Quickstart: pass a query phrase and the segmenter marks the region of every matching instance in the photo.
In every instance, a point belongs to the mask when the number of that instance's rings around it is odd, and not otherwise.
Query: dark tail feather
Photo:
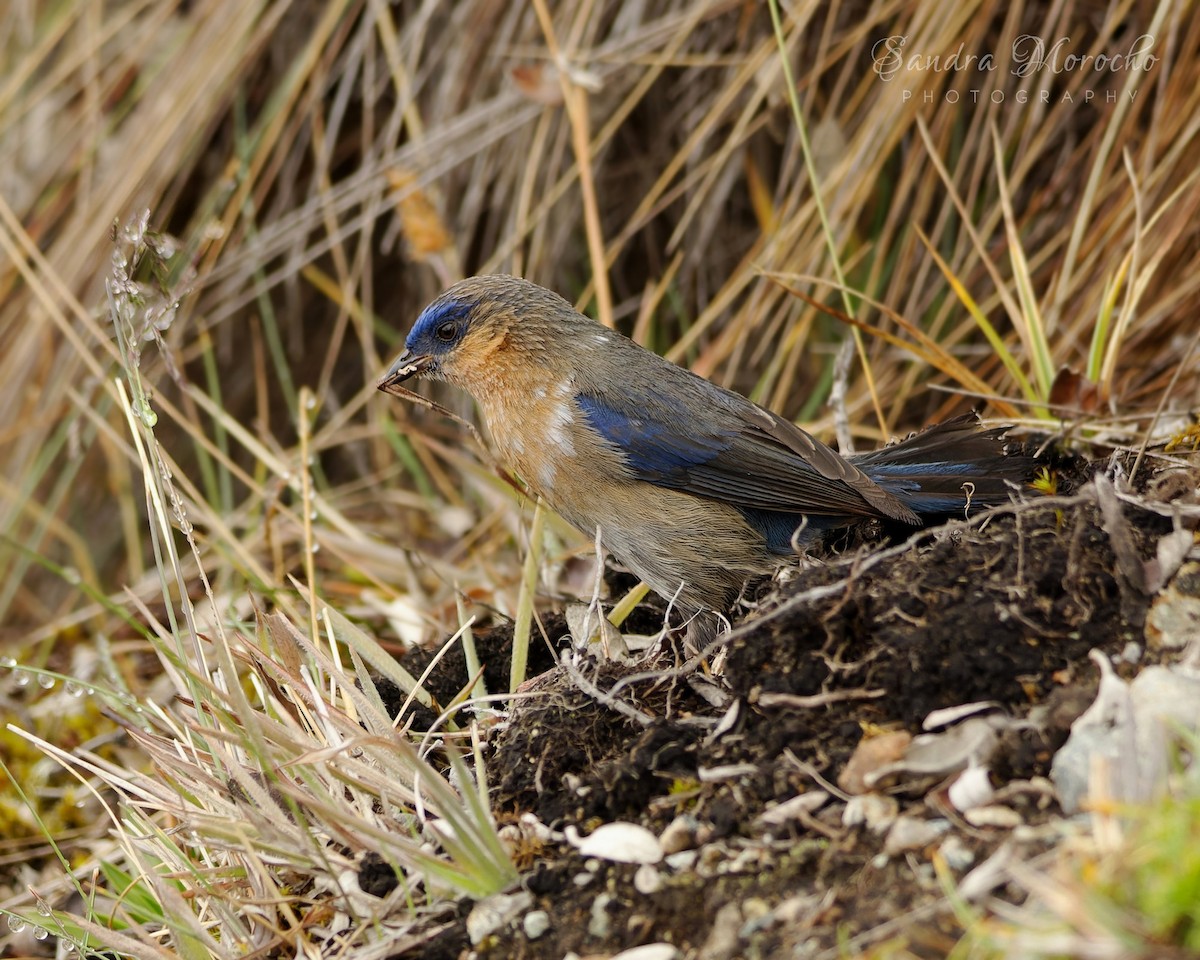
[[[919,514],[929,517],[940,515],[963,515],[967,508],[994,506],[1009,502],[1011,485],[1031,480],[1037,461],[1020,453],[1007,454],[1003,437],[1007,428],[980,429],[977,415],[972,412],[933,426],[905,440],[873,452],[848,458],[884,489],[894,494]]]

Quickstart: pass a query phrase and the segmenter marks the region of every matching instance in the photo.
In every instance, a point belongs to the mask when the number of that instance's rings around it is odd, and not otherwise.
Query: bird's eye
[[[439,325],[435,330],[435,335],[441,342],[452,342],[456,337],[458,330],[458,324],[452,321],[447,321]]]

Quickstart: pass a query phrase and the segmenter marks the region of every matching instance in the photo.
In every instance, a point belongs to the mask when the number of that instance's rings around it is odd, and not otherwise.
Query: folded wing
[[[670,394],[647,384],[620,394],[581,391],[576,400],[589,425],[622,453],[629,469],[640,480],[725,502],[745,509],[822,516],[877,516],[918,523],[917,515],[893,494],[882,489],[869,476],[798,427],[739,396],[675,367],[664,364],[663,375],[671,380]]]

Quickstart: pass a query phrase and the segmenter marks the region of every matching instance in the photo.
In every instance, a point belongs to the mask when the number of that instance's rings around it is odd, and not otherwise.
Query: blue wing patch
[[[625,412],[593,395],[579,394],[576,399],[589,425],[623,453],[629,466],[647,479],[659,479],[679,474],[714,459],[728,448],[735,432],[699,435],[693,432],[698,425],[676,425],[642,415]]]
[[[792,425],[703,380],[673,369],[659,382],[627,384],[623,392],[594,388],[576,395],[579,410],[590,427],[623,455],[626,465],[636,479],[732,505],[738,509],[839,518],[880,515],[917,520],[901,501],[879,489],[865,475],[855,476],[851,466]],[[764,533],[775,547],[785,545],[796,527],[783,520],[762,516],[750,518],[752,525],[773,527]],[[874,492],[882,507],[864,497],[862,489]]]

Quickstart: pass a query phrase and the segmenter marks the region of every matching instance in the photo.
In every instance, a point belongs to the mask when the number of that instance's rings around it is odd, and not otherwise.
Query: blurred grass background
[[[0,94],[0,288],[3,294],[3,538],[0,614],[7,637],[46,640],[72,625],[104,622],[94,595],[155,594],[138,473],[111,397],[118,350],[102,309],[116,225],[148,215],[149,229],[178,238],[178,253],[161,282],[168,309],[138,347],[141,372],[207,551],[266,590],[294,566],[299,524],[288,508],[299,417],[312,417],[319,492],[337,517],[322,566],[393,586],[414,572],[407,556],[441,506],[466,507],[479,540],[502,524],[464,481],[458,429],[373,395],[372,384],[420,307],[448,282],[470,272],[515,271],[561,291],[670,357],[826,432],[833,352],[848,332],[762,274],[832,279],[837,275],[817,217],[767,6],[747,2],[562,4],[546,23],[526,4],[212,3],[13,3],[1,23],[7,68]],[[783,30],[837,256],[864,321],[913,342],[910,323],[976,378],[969,385],[1026,414],[1061,365],[1099,383],[1093,412],[1122,420],[1126,439],[1139,440],[1193,332],[1197,297],[1197,24],[1179,6],[969,5],[948,16],[899,4],[785,6]],[[848,379],[850,419],[870,443],[974,403],[926,389],[949,378],[883,339],[870,339]],[[1147,71],[1010,74],[1002,57],[1018,28],[1086,52],[1124,53],[1146,32],[1160,61]],[[905,36],[904,57],[995,52],[998,70],[902,70],[886,83],[873,66],[872,47],[883,37]],[[1024,397],[956,293],[960,288],[1020,358],[1034,391]],[[1108,321],[1112,363],[1087,367],[1098,319]],[[1197,394],[1194,367],[1175,386],[1167,405],[1184,410]],[[840,308],[827,282],[791,283]],[[315,410],[298,410],[300,386],[313,390]],[[589,247],[587,208],[594,205],[596,245]],[[1026,344],[1049,341],[1049,365]]]
[[[1200,24],[1190,3],[974,2],[949,7],[910,0],[782,4],[778,36],[767,4],[751,0],[573,0],[567,3],[256,0],[16,1],[0,11],[0,641],[20,676],[108,675],[141,692],[156,674],[145,623],[212,582],[211,618],[253,631],[252,597],[305,623],[309,610],[289,576],[384,636],[432,637],[458,628],[462,596],[479,611],[516,609],[530,509],[482,463],[456,424],[377,395],[373,384],[421,307],[449,282],[474,272],[515,272],[555,289],[646,345],[832,437],[831,391],[841,391],[854,439],[864,447],[967,408],[1130,449],[1183,434],[1200,398],[1200,360],[1194,351],[1200,278]],[[196,541],[170,583],[161,576],[142,472],[115,383],[122,378],[158,442],[179,498],[170,514]],[[1068,52],[1125,56],[1147,34],[1156,61],[1145,70],[1012,72],[1008,54],[1017,35],[1069,39]],[[992,52],[997,69],[875,69],[881,38],[903,36],[906,57]],[[14,808],[2,862],[23,863],[46,839]],[[798,290],[870,327],[843,377],[835,360],[852,329],[793,293]],[[9,713],[54,740],[54,722],[17,696]],[[549,555],[558,562],[581,540],[555,526]],[[110,301],[131,305],[120,339]],[[470,417],[464,397],[438,393],[439,401]]]

